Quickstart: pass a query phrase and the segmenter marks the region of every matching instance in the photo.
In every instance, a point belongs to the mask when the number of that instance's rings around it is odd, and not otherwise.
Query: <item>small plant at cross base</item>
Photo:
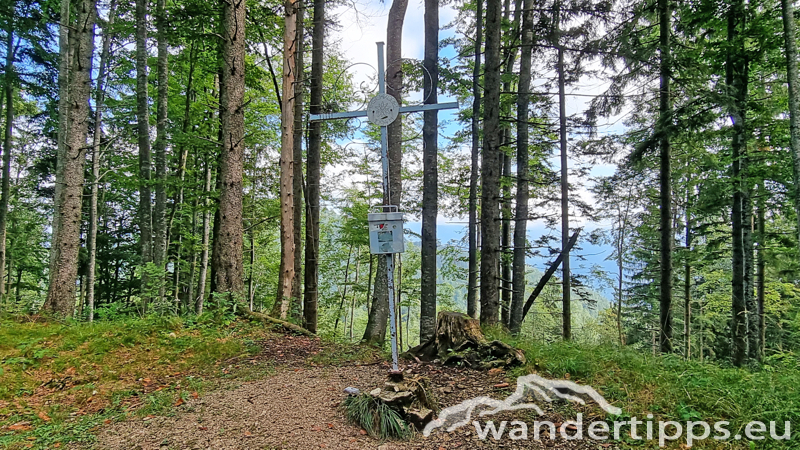
[[[413,435],[412,427],[404,421],[398,412],[378,398],[366,393],[349,396],[342,403],[347,419],[353,423],[360,426],[371,436],[381,439],[408,439]]]

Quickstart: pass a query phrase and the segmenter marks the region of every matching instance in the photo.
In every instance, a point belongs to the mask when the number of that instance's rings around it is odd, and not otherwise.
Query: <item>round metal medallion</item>
[[[374,124],[380,126],[387,126],[393,122],[398,116],[400,107],[394,97],[385,93],[379,93],[369,101],[367,108],[367,116],[369,121]]]

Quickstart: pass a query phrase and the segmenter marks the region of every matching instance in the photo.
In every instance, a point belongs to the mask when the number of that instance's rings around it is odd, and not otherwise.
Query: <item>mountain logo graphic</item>
[[[527,401],[533,397],[540,398],[547,402],[551,402],[556,399],[563,399],[583,404],[587,403],[583,396],[592,400],[608,413],[614,415],[621,415],[621,409],[610,404],[592,387],[578,384],[567,380],[550,380],[534,374],[518,377],[516,391],[504,400],[499,400],[483,396],[470,399],[456,405],[445,408],[440,413],[438,418],[427,424],[423,431],[424,436],[428,437],[432,431],[438,428],[442,428],[450,432],[470,423],[475,412],[481,417],[497,414],[506,411],[529,409],[535,410],[540,416],[544,412],[537,404]]]

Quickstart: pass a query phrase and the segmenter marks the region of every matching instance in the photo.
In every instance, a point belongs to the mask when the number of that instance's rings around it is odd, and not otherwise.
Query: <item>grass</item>
[[[91,443],[99,426],[119,419],[132,411],[141,416],[169,413],[175,404],[201,394],[223,378],[236,376],[255,377],[271,370],[263,366],[245,365],[247,369],[237,370],[224,361],[259,353],[260,349],[256,342],[270,333],[263,325],[240,321],[225,325],[189,323],[174,317],[100,321],[90,324],[0,319],[0,448],[57,448],[69,443]]]
[[[491,330],[492,336],[524,350],[528,360],[527,366],[514,370],[514,376],[535,372],[551,378],[566,379],[592,386],[610,402],[623,410],[623,418],[637,417],[641,419],[652,413],[654,420],[686,422],[704,420],[708,422],[728,421],[731,434],[744,434],[744,426],[751,421],[776,422],[778,434],[782,434],[785,421],[800,425],[800,372],[796,362],[780,367],[742,369],[695,361],[686,361],[676,355],[657,356],[613,345],[601,346],[589,346],[563,342],[548,344],[513,338]],[[695,443],[694,448],[800,448],[800,439],[795,431],[790,441],[720,442],[709,439]],[[639,441],[636,448],[649,448]]]

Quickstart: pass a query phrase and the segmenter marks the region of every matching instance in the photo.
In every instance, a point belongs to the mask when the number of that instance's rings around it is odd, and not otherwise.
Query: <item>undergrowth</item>
[[[155,317],[118,319],[91,323],[50,322],[25,318],[18,319],[0,318],[0,448],[57,448],[72,442],[82,443],[91,442],[100,426],[119,419],[134,411],[140,416],[169,413],[174,407],[216,385],[216,379],[234,376],[235,369],[225,361],[258,353],[262,349],[256,344],[270,333],[263,325],[242,321],[228,321],[221,323],[213,317],[185,319],[174,317]],[[251,365],[245,371],[270,369]]]
[[[363,428],[369,435],[382,440],[391,439],[409,439],[413,433],[411,428],[402,418],[399,413],[379,399],[365,393],[353,396],[349,396],[342,402],[342,406],[349,421]]]
[[[796,361],[780,366],[766,366],[743,369],[694,360],[687,361],[677,355],[656,356],[614,345],[589,346],[562,342],[548,344],[532,341],[526,338],[516,339],[491,329],[489,338],[500,339],[524,351],[528,361],[527,366],[513,370],[512,376],[518,376],[534,372],[553,379],[569,379],[578,383],[592,386],[611,403],[623,410],[622,417],[607,417],[611,420],[623,420],[633,417],[644,419],[651,413],[656,421],[706,421],[710,423],[728,420],[731,435],[744,435],[745,426],[751,421],[776,422],[779,436],[783,433],[785,422],[800,426],[800,371]],[[800,448],[800,441],[794,429],[790,441],[776,441],[769,439],[757,442],[722,442],[709,439],[695,443],[694,448]],[[648,448],[640,440],[636,448]]]

